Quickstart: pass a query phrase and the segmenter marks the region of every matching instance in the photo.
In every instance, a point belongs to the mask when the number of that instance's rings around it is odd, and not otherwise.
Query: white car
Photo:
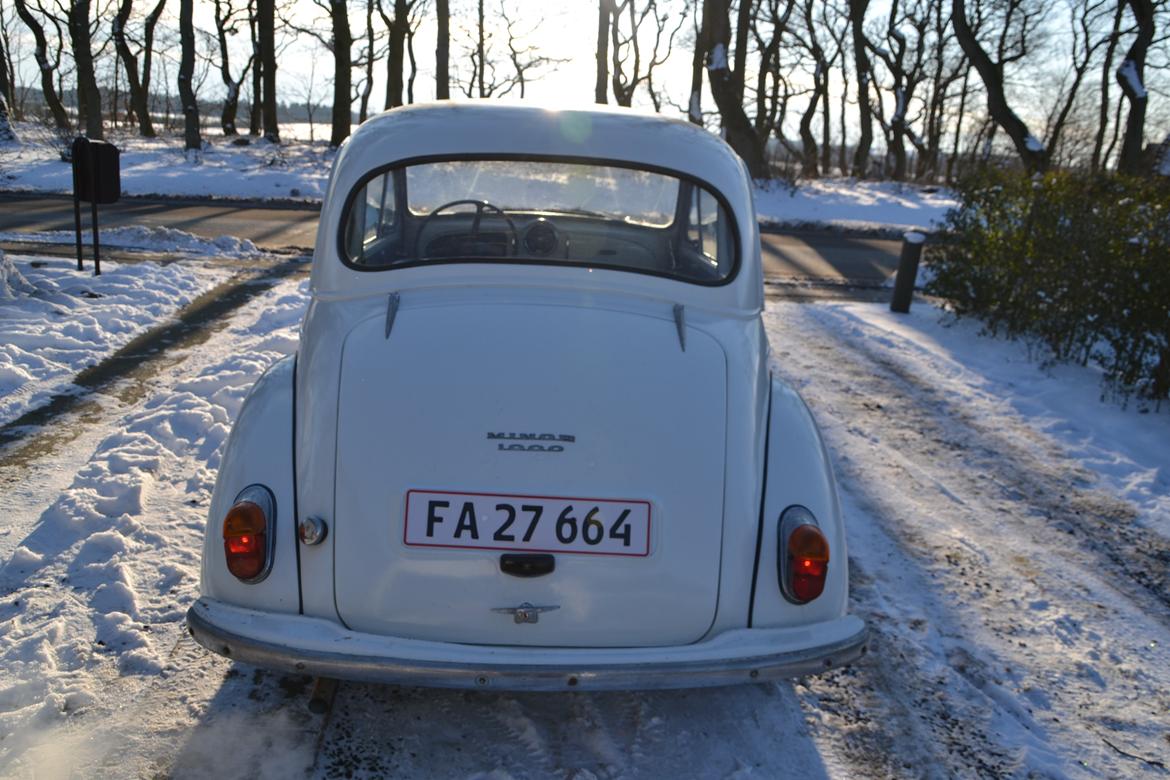
[[[188,612],[189,631],[207,648],[248,664],[327,677],[432,686],[528,690],[698,687],[800,676],[851,662],[865,652],[866,625],[849,612],[846,542],[833,474],[814,421],[797,393],[769,373],[759,238],[749,177],[739,159],[720,138],[688,123],[620,110],[558,111],[516,106],[445,103],[392,110],[363,124],[338,154],[322,210],[299,354],[274,365],[255,385],[228,440],[211,506],[203,554],[201,596]]]

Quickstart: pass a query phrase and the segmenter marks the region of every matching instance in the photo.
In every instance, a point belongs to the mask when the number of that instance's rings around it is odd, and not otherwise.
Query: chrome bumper
[[[261,612],[234,607],[209,599],[200,599],[187,613],[188,630],[199,644],[229,658],[261,667],[316,676],[392,684],[452,688],[481,688],[518,691],[594,690],[642,690],[718,686],[806,676],[848,664],[866,653],[867,629],[860,619],[850,616],[815,626],[796,629],[746,629],[729,631],[707,640],[687,646],[597,649],[481,646],[383,637],[349,631],[335,622],[309,617]]]

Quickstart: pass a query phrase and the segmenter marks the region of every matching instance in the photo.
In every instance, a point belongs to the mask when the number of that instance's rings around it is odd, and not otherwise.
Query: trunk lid
[[[722,524],[726,411],[726,360],[720,345],[704,333],[688,327],[683,352],[673,319],[591,305],[462,304],[401,306],[388,337],[382,317],[356,324],[344,342],[339,396],[334,535],[336,604],[340,616],[351,629],[412,638],[470,643],[553,646],[639,646],[695,642],[709,630],[717,604]],[[501,572],[501,555],[526,551],[494,540],[507,513],[497,505],[545,501],[547,513],[529,545],[554,554],[556,570],[544,576],[522,578]],[[557,538],[556,516],[565,510],[575,520],[574,537],[585,536],[586,515],[595,508],[605,523],[591,526],[589,544],[579,537],[569,553]],[[539,613],[537,622],[520,622],[507,610],[526,604],[557,609]],[[521,539],[531,513],[517,519],[508,536]],[[472,540],[467,512],[474,516],[479,538]],[[629,534],[616,520],[628,509]],[[454,525],[463,525],[460,541],[450,536]]]

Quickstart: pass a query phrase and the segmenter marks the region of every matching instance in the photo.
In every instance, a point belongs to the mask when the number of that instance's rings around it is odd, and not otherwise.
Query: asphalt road
[[[187,200],[150,200],[128,199],[117,204],[100,207],[99,222],[102,227],[134,225],[175,228],[209,238],[227,235],[248,239],[268,249],[311,248],[315,242],[318,212],[314,207],[290,205],[259,206]],[[850,282],[866,286],[879,285],[896,271],[900,245],[893,240],[810,231],[782,233],[769,232],[761,235],[765,278],[780,282]],[[73,200],[63,196],[27,196],[11,193],[0,196],[0,232],[11,233],[74,229]],[[83,229],[88,229],[89,213],[83,203]]]

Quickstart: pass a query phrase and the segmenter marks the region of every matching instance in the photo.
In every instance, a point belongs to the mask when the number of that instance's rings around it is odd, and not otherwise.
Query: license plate
[[[650,505],[647,501],[411,490],[407,492],[404,542],[407,546],[630,556],[649,555]]]

